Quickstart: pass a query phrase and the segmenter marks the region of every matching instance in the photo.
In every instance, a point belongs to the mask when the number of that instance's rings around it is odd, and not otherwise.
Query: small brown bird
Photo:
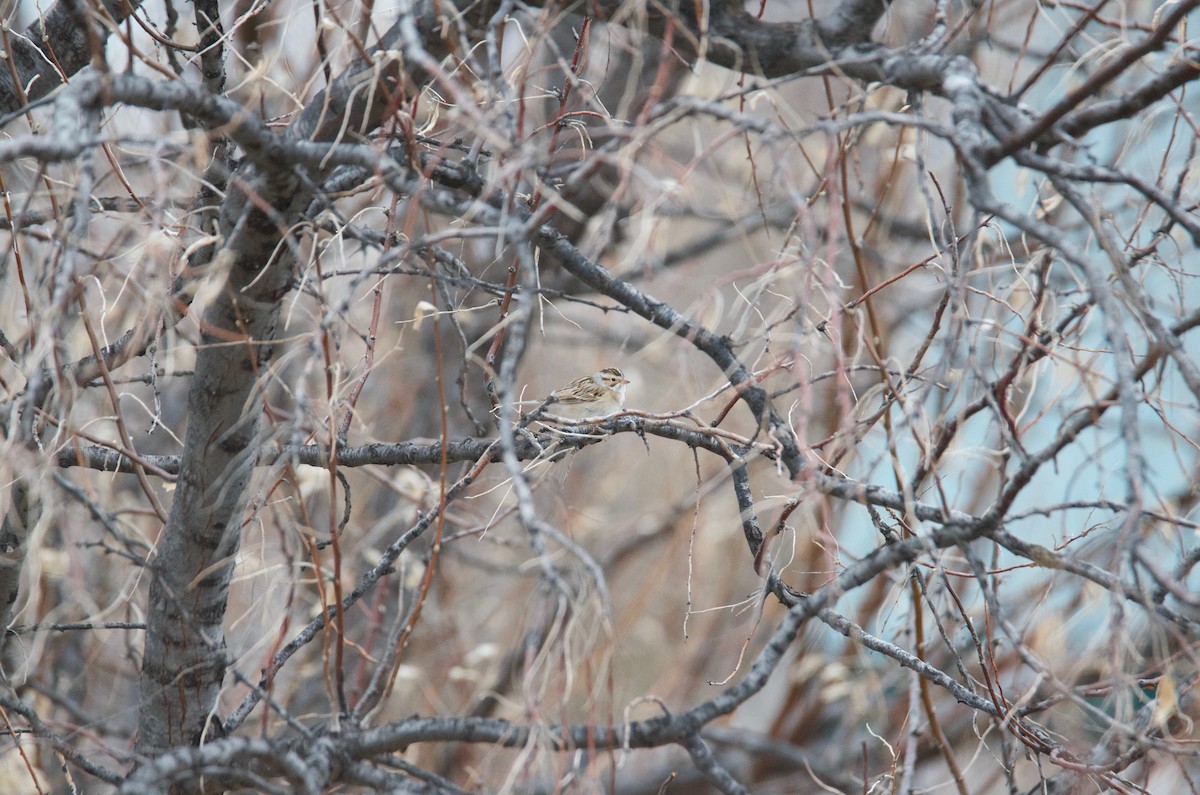
[[[538,411],[571,419],[588,419],[608,416],[617,412],[623,408],[628,380],[618,368],[609,367],[587,376],[577,379],[567,386],[552,393]]]

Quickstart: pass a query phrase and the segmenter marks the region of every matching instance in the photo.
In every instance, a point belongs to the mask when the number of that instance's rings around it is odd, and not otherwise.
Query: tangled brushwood
[[[1189,792],[1199,790],[1200,560],[1200,177],[1200,0],[727,2],[444,0],[251,2],[66,0],[1,9],[0,267],[0,610],[0,792],[957,793]]]

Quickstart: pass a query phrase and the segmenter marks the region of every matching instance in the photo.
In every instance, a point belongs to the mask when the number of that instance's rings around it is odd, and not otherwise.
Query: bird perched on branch
[[[530,416],[535,417],[546,414],[577,420],[605,417],[620,411],[624,405],[626,389],[630,382],[618,368],[609,367],[575,380],[565,387],[551,393],[547,398]]]

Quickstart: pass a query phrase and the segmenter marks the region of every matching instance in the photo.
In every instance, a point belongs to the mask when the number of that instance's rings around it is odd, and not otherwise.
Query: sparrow
[[[548,413],[568,419],[590,419],[609,416],[618,412],[623,408],[628,380],[620,370],[614,367],[608,367],[592,374],[575,380],[565,387],[551,393],[535,413]]]

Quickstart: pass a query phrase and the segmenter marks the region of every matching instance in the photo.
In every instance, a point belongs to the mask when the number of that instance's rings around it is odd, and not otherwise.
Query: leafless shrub
[[[1198,241],[1195,3],[925,3],[892,9],[877,0],[791,5],[476,2],[172,4],[64,2],[7,14],[0,170],[4,203],[2,544],[4,791],[525,792],[1172,792],[1195,791],[1196,591]],[[573,377],[617,365],[632,382],[622,413],[563,425],[541,399]]]

